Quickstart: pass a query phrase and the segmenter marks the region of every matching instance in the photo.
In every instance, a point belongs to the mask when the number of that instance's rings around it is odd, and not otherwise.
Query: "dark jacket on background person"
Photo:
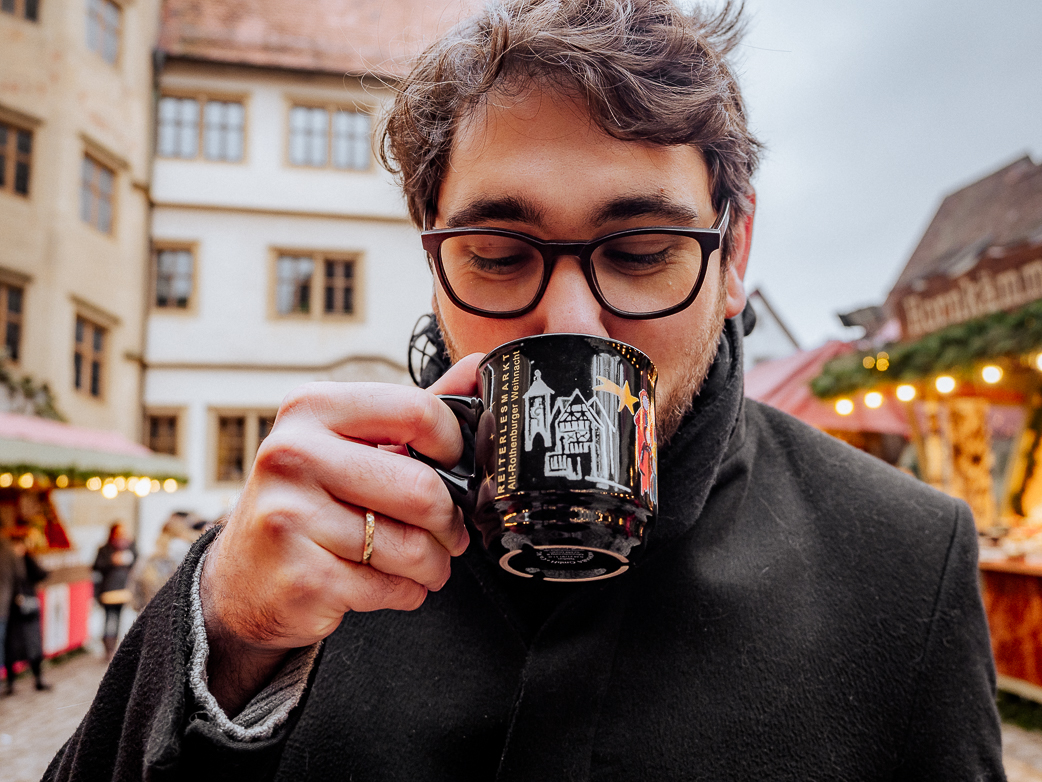
[[[96,583],[95,594],[99,596],[106,592],[125,589],[133,565],[137,557],[135,544],[131,543],[125,548],[120,548],[110,543],[105,543],[98,550],[92,570],[100,574],[100,581]],[[115,554],[125,551],[131,552],[131,558],[128,563],[120,564],[115,563]]]
[[[446,585],[414,612],[349,613],[324,644],[303,700],[273,737],[247,744],[230,740],[208,719],[186,685],[189,651],[189,595],[198,558],[215,535],[206,535],[126,637],[85,720],[53,762],[44,779],[260,779],[554,782],[561,780],[996,780],[1003,779],[993,664],[977,582],[976,533],[967,506],[781,413],[742,398],[739,338],[731,321],[709,380],[673,441],[660,451],[660,514],[644,561],[616,579],[579,585],[534,583],[502,572],[481,548],[477,534]]]
[[[14,663],[20,661],[36,661],[43,657],[40,605],[35,587],[47,577],[47,571],[40,567],[31,554],[27,553],[23,556],[15,558],[14,577],[14,586],[9,613],[5,643],[5,663],[9,668]]]

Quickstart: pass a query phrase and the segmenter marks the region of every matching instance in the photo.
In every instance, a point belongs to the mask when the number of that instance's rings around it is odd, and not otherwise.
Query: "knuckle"
[[[295,475],[307,470],[313,458],[309,451],[298,442],[287,438],[268,437],[260,446],[254,464],[254,470],[277,475]]]
[[[446,512],[446,504],[449,500],[447,491],[441,479],[433,469],[425,465],[415,463],[417,468],[408,483],[411,490],[411,503],[416,514],[423,519],[434,520],[444,516]]]
[[[403,425],[417,437],[422,438],[437,434],[440,428],[442,420],[441,402],[432,394],[425,392],[409,394],[409,401],[401,406],[400,411]]]
[[[409,572],[414,572],[422,568],[427,564],[430,554],[430,548],[428,540],[428,533],[421,529],[406,524],[398,525],[399,531],[399,539],[396,545],[396,553],[402,564]]]
[[[260,533],[274,544],[278,545],[285,542],[287,538],[296,533],[299,529],[301,522],[300,516],[297,512],[283,508],[278,508],[260,512],[255,520]]]

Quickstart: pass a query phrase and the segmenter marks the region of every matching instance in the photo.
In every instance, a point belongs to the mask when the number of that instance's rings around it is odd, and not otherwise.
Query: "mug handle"
[[[438,395],[439,399],[447,405],[457,418],[464,436],[464,452],[460,464],[451,470],[445,470],[434,460],[416,451],[411,445],[406,445],[409,455],[434,469],[448,489],[454,502],[465,511],[472,511],[476,501],[477,478],[473,444],[476,434],[479,420],[484,410],[484,404],[481,398],[468,396],[450,395]],[[469,472],[465,471],[469,465]]]

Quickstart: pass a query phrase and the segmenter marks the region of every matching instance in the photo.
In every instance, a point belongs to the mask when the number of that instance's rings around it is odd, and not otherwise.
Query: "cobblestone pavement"
[[[17,679],[15,695],[0,698],[0,782],[35,782],[40,779],[51,759],[74,731],[89,707],[105,669],[104,659],[97,652],[89,652],[56,665],[45,664],[45,678],[54,686],[50,692],[36,692],[28,672]],[[1009,782],[1042,782],[1042,732],[1030,731],[1011,725],[1003,725],[1003,736],[1005,764]]]

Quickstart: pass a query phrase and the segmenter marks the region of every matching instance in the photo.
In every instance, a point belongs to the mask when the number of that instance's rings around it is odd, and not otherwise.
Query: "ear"
[[[742,312],[746,303],[746,295],[744,287],[744,277],[749,257],[756,202],[756,196],[754,191],[750,197],[751,209],[748,215],[743,218],[734,233],[730,253],[730,261],[725,275],[726,297],[726,318],[733,318]]]

